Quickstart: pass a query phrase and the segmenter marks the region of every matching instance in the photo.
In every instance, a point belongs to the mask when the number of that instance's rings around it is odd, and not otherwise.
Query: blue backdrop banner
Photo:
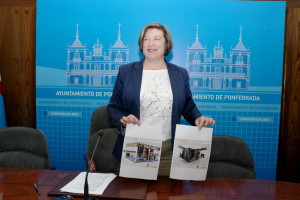
[[[2,93],[2,84],[1,73],[0,75],[0,130],[1,128],[5,128],[7,127],[6,122],[5,108],[4,103],[4,99]]]
[[[139,51],[137,40],[142,27],[151,22],[159,22],[168,27],[172,35],[174,47],[166,59],[188,70],[193,97],[202,114],[214,118],[217,123],[214,129],[214,135],[230,135],[242,138],[248,145],[253,155],[258,179],[276,179],[276,173],[281,100],[284,40],[285,1],[242,1],[176,0],[51,0],[37,0],[37,73],[36,98],[37,114],[37,128],[44,132],[47,136],[52,164],[61,170],[85,170],[85,160],[91,115],[95,108],[107,104],[111,96],[119,66],[131,62],[140,60],[144,57]]]

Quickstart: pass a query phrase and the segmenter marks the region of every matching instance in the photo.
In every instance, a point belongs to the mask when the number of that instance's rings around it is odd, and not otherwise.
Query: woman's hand
[[[131,114],[127,116],[123,116],[120,120],[121,124],[125,127],[128,125],[126,124],[130,124],[139,125],[140,127],[141,124],[137,117],[135,117],[135,116]]]
[[[214,126],[215,124],[215,120],[213,118],[209,118],[202,116],[198,118],[195,120],[195,124],[200,130],[203,126],[204,127],[211,125]]]

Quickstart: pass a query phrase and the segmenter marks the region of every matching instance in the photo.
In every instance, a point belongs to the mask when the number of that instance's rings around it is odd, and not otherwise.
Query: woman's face
[[[143,43],[143,54],[144,54],[146,59],[154,59],[152,60],[160,59],[164,59],[165,45],[165,41],[166,43],[164,36],[163,31],[155,28],[151,28],[149,29],[148,29],[145,35]]]

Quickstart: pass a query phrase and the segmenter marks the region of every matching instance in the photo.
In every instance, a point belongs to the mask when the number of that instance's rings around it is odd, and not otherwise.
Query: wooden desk
[[[166,177],[159,177],[157,181],[149,181],[146,197],[146,199],[156,200],[165,199],[179,200],[183,199],[212,200],[249,200],[247,199],[263,200],[268,199],[285,200],[300,199],[300,184],[295,183],[259,180],[245,180],[223,179],[208,179],[205,181],[187,181],[173,180]],[[62,180],[68,176],[71,172],[67,171],[45,170],[15,169],[0,168],[0,200],[16,200],[20,199],[25,200],[46,200],[50,199],[47,195],[55,185],[59,184]],[[38,195],[33,186],[34,182],[38,184],[43,195]]]

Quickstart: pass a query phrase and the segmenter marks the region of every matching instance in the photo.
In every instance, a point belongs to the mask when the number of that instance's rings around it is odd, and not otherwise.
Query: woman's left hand
[[[200,130],[203,126],[204,127],[211,125],[214,126],[215,124],[215,120],[213,118],[209,118],[202,116],[198,118],[195,120],[195,124]]]

